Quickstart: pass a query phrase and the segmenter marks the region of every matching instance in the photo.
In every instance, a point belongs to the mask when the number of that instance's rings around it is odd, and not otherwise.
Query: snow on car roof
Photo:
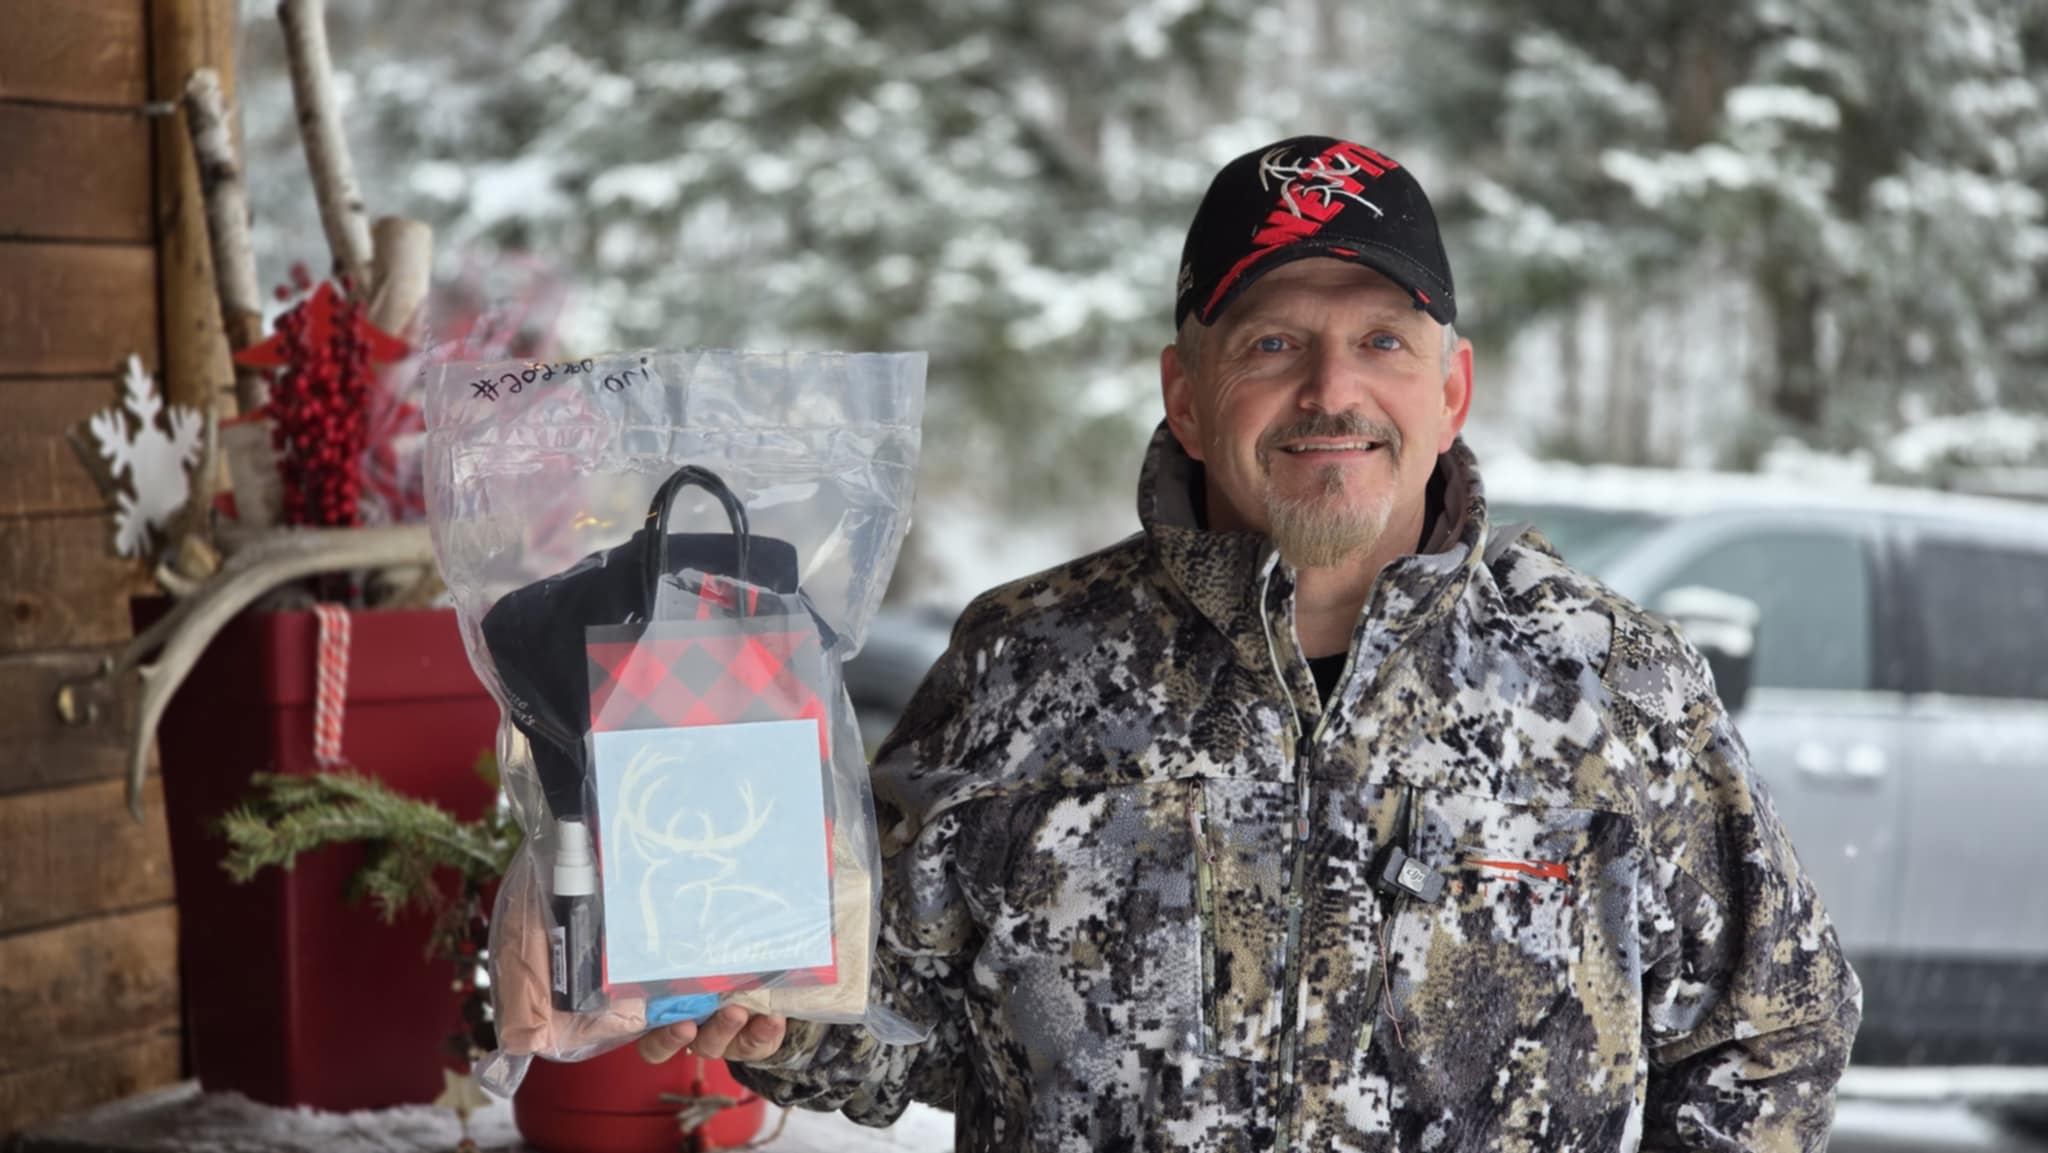
[[[1734,510],[1829,510],[2028,523],[2048,529],[2048,508],[2023,502],[1934,490],[1882,485],[1826,473],[1760,474],[1579,464],[1542,460],[1506,451],[1481,460],[1481,471],[1489,499],[1502,504],[1559,505],[1670,517]]]

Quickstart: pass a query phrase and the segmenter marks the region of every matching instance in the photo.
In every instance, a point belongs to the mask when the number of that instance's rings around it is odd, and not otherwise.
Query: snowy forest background
[[[1182,233],[1210,174],[1229,157],[1286,134],[1323,131],[1372,143],[1416,170],[1437,203],[1460,284],[1460,330],[1479,346],[1480,386],[1471,435],[1482,451],[1653,466],[1828,470],[1901,483],[2048,490],[2048,115],[2048,0],[1473,0],[1427,8],[1378,0],[1063,0],[1054,4],[975,0],[336,0],[329,15],[344,118],[372,214],[412,214],[437,229],[439,307],[509,300],[565,355],[640,345],[930,350],[930,405],[919,521],[903,584],[971,589],[986,580],[930,530],[1000,524],[1003,541],[1038,540],[1047,562],[1128,531],[1138,450],[1158,416],[1156,352],[1170,338],[1171,290]],[[245,8],[241,78],[258,250],[267,284],[322,252],[271,3]]]

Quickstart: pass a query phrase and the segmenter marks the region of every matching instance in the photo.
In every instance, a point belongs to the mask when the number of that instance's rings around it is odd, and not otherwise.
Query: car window
[[[1606,563],[1665,522],[1665,518],[1646,513],[1563,506],[1498,502],[1489,507],[1490,521],[1497,526],[1521,521],[1534,525],[1570,566],[1597,576],[1602,574]]]
[[[1921,628],[1928,654],[1926,682],[1934,692],[1977,697],[2048,700],[2048,553],[1936,538],[1923,541],[1914,553]]]
[[[1764,530],[1719,542],[1697,555],[1650,597],[1653,609],[1663,592],[1686,586],[1702,586],[1742,596],[1760,608],[1752,680],[1756,687],[1803,689],[1859,690],[1872,686],[1872,590],[1865,550],[1860,537],[1836,530]]]

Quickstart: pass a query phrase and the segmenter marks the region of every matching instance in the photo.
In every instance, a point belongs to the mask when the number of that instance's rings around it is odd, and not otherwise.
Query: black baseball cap
[[[1209,187],[1186,237],[1177,287],[1175,328],[1192,315],[1207,326],[1260,275],[1285,263],[1313,256],[1345,259],[1375,269],[1411,293],[1418,308],[1446,326],[1456,319],[1452,274],[1433,210],[1422,188],[1406,168],[1374,149],[1329,136],[1296,136],[1244,154],[1224,166]]]

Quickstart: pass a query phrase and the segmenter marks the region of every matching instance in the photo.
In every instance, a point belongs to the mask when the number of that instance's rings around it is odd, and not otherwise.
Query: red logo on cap
[[[1238,261],[1221,279],[1202,311],[1204,323],[1234,283],[1256,262],[1279,249],[1314,236],[1351,203],[1358,203],[1378,217],[1385,213],[1364,196],[1360,176],[1378,178],[1399,165],[1373,150],[1350,142],[1339,142],[1307,161],[1288,161],[1277,148],[1261,158],[1260,177],[1263,186],[1280,181],[1280,199],[1252,239],[1253,250]]]

